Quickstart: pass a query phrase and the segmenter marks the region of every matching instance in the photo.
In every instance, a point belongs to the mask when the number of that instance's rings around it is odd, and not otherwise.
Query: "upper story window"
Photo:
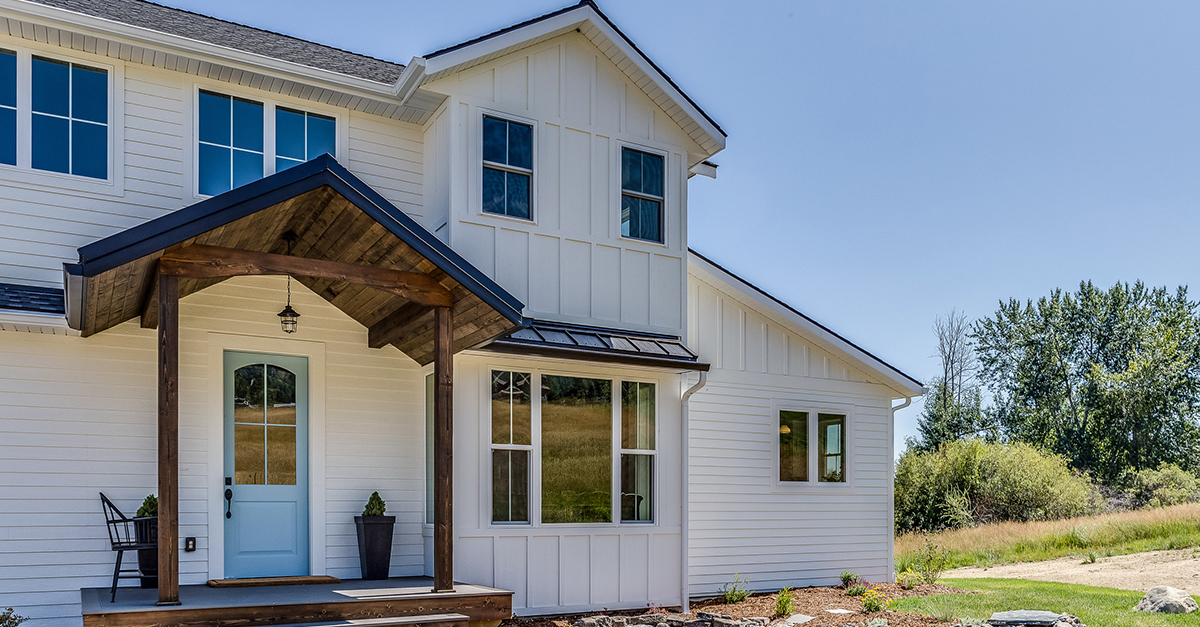
[[[6,50],[0,50],[0,163],[11,165],[17,165],[17,142],[16,138],[17,120],[17,56],[15,52]]]
[[[283,171],[326,153],[334,154],[336,150],[337,123],[335,118],[248,99],[201,90],[199,94],[198,112],[197,191],[203,195],[214,196],[262,178],[266,174]],[[274,140],[273,146],[265,140],[273,130]]]
[[[664,157],[628,148],[622,148],[622,215],[621,236],[662,243],[664,190]]]
[[[483,122],[483,173],[482,208],[484,212],[526,219],[530,219],[530,195],[532,172],[532,126],[484,115]]]

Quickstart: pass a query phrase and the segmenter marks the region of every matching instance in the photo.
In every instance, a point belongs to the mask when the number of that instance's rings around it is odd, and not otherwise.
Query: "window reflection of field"
[[[542,521],[546,523],[581,523],[612,522],[612,425],[611,382],[606,381],[547,376],[542,409]]]

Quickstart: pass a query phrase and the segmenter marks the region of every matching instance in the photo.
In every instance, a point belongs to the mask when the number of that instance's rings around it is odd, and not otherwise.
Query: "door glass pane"
[[[264,485],[266,478],[265,471],[264,426],[234,424],[234,436],[235,484],[240,485]]]
[[[266,366],[267,373],[266,392],[266,419],[269,424],[296,425],[296,375],[286,369],[271,365]]]
[[[239,423],[264,424],[264,366],[259,363],[238,368],[234,373],[234,422]]]
[[[547,375],[542,378],[542,522],[547,523],[581,523],[612,522],[612,419],[612,381]]]
[[[622,448],[650,450],[655,449],[655,387],[654,383],[622,382]]]
[[[779,440],[779,461],[780,481],[808,481],[808,412],[780,411]]]
[[[296,426],[270,425],[266,427],[267,441],[267,476],[269,485],[296,485]]]
[[[621,457],[621,518],[623,522],[647,522],[652,521],[653,504],[652,499],[652,473],[654,455],[624,454]]]
[[[827,414],[818,414],[818,479],[822,482],[845,482],[845,437],[844,433],[845,417],[841,415]]]

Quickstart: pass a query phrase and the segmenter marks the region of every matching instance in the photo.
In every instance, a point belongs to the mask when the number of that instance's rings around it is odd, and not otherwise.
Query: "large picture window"
[[[31,167],[37,169],[103,179],[108,179],[108,108],[109,104],[108,71],[101,69],[42,57],[34,56],[31,63],[31,146]]]
[[[532,126],[489,116],[483,116],[483,159],[482,210],[487,213],[527,219],[531,218],[530,203],[530,193],[533,168]]]
[[[541,424],[542,428],[542,508],[541,519],[543,523],[612,523],[612,462],[613,458],[612,425],[612,382],[608,380],[548,375],[542,378]]]
[[[784,483],[845,483],[847,478],[846,432],[847,414],[785,409],[778,412],[779,428],[779,482]],[[814,441],[816,445],[815,455],[809,448]]]
[[[492,521],[498,523],[529,523],[529,462],[532,449],[531,428],[532,406],[532,374],[510,371],[492,371],[491,387],[492,498]]]
[[[662,243],[662,211],[664,200],[664,160],[662,156],[622,147],[622,191],[621,230],[622,236]]]

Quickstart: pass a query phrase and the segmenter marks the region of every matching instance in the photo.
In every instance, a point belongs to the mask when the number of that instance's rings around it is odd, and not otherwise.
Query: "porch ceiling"
[[[295,233],[291,256],[426,274],[451,292],[454,300],[454,351],[470,348],[509,331],[520,324],[523,305],[406,215],[339,165],[332,157],[325,156],[80,248],[80,263],[66,266],[68,317],[85,338],[140,316],[144,327],[157,326],[156,278],[159,257],[198,244],[263,253],[288,254],[287,232]],[[370,330],[372,347],[392,344],[422,365],[433,361],[434,310],[398,295],[347,281],[296,276],[296,280]],[[180,278],[181,298],[225,280],[220,278]]]

